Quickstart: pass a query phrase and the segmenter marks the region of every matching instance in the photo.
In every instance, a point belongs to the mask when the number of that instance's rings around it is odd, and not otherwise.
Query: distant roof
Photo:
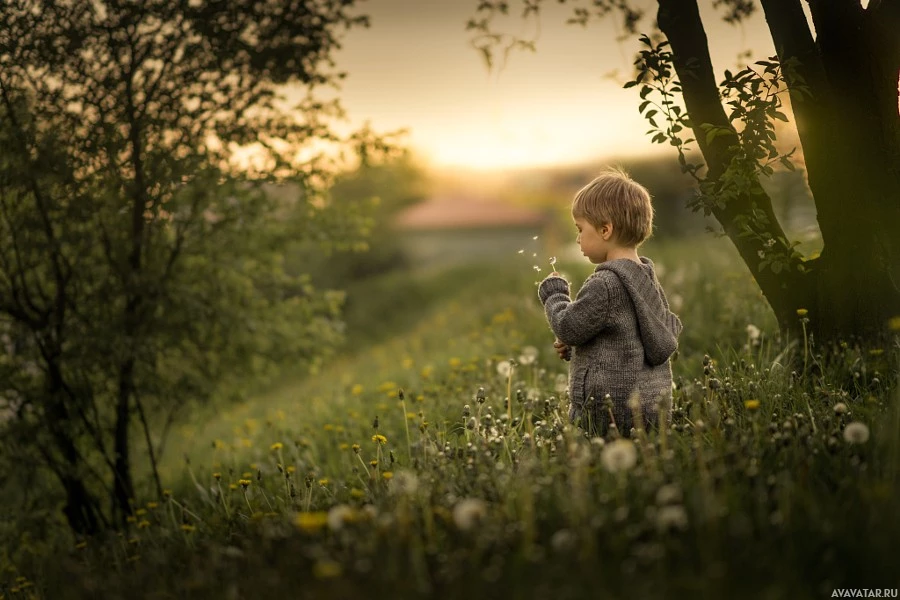
[[[548,218],[547,212],[537,209],[525,207],[489,199],[446,196],[438,196],[426,200],[399,212],[394,221],[395,226],[401,229],[416,230],[462,228],[537,226],[545,224]]]

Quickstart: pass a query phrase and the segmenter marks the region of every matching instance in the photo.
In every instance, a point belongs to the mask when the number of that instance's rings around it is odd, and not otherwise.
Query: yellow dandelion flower
[[[219,439],[215,439],[213,443],[213,448],[216,450],[222,449],[226,447],[226,443]]]
[[[229,485],[229,489],[233,491],[233,490],[237,490],[238,488],[237,484],[233,483],[230,483]]]
[[[157,508],[158,507],[158,503],[154,502],[148,502],[146,506],[147,506],[148,509],[153,510]]]
[[[420,395],[422,394],[418,395],[415,398],[417,402],[424,402],[425,398],[424,395]]]
[[[350,496],[355,499],[361,499],[365,497],[366,495],[365,491],[362,490],[357,488],[352,488],[350,491]]]
[[[273,451],[277,451],[282,449],[284,445],[280,442],[275,442],[270,446],[270,450]]]
[[[801,317],[803,317],[807,315],[808,314],[808,310],[804,308],[800,308],[796,310],[796,314]]]
[[[378,463],[379,462],[375,459],[372,459],[369,464],[374,468],[377,467]]]
[[[339,449],[343,451],[344,450],[346,450],[350,448],[350,445],[347,443],[340,443],[339,445]]]
[[[874,348],[869,350],[869,354],[872,356],[878,356],[883,354],[885,349],[881,348]]]
[[[756,399],[744,400],[744,405],[747,410],[754,410],[758,409],[760,405],[760,401]]]
[[[900,331],[900,315],[892,317],[888,321],[888,328],[892,331]]]
[[[170,498],[172,495],[172,491],[169,489],[164,489],[162,493],[164,498]]]
[[[326,560],[322,561],[317,561],[314,565],[312,571],[314,576],[318,579],[332,579],[338,577],[342,574],[342,568],[340,564],[334,561]]]
[[[242,478],[244,479],[248,479],[252,478],[253,474],[252,472],[246,471],[242,473]]]
[[[402,363],[402,367],[405,369],[410,369],[414,366],[414,362],[412,358],[408,357],[407,357],[403,359]]]
[[[323,487],[327,486],[329,483],[329,479],[327,478],[323,478],[318,480],[318,484]]]
[[[384,445],[387,443],[387,439],[384,435],[378,434],[376,434],[372,436],[372,441],[375,442],[380,445]]]
[[[126,518],[126,522],[131,523],[135,523],[137,522],[137,518],[135,516],[131,516],[131,515]]]
[[[213,478],[218,481],[221,479],[221,473],[217,472],[216,472],[214,473],[213,474]]]
[[[240,479],[238,483],[242,488],[246,490],[251,484],[251,480],[247,479]]]
[[[351,394],[355,396],[358,396],[362,394],[364,390],[363,386],[360,384],[355,384],[351,389]]]
[[[82,541],[75,545],[75,548],[78,549],[83,549],[87,547],[87,542]]]
[[[150,527],[151,523],[147,520],[146,519],[141,521],[137,524],[138,529],[145,529],[149,527]]]
[[[286,471],[288,474],[292,474],[296,471],[296,467],[292,465],[288,465],[290,466],[287,466]]]
[[[135,510],[135,515],[138,516],[142,516],[147,514],[147,510],[143,508],[139,508]]]
[[[311,534],[316,533],[324,528],[327,524],[327,512],[318,511],[316,512],[299,512],[295,518],[295,524],[302,532]]]
[[[353,452],[358,454],[360,451],[360,445],[358,444],[353,444],[352,447]]]
[[[324,430],[330,432],[330,431],[334,431],[334,425],[330,424],[325,424],[323,428]]]
[[[462,363],[461,359],[457,357],[453,357],[449,359],[448,363],[451,368],[458,368]]]
[[[388,481],[392,479],[394,474],[390,471],[384,471],[382,474],[382,478]]]
[[[189,533],[190,533],[194,532],[196,528],[194,525],[188,524],[182,524],[180,527],[182,531]]]

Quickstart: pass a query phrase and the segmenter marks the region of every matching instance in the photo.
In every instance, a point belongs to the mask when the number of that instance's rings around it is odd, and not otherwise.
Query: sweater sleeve
[[[601,275],[588,278],[582,286],[574,301],[570,300],[567,283],[559,278],[547,278],[541,283],[539,294],[544,305],[545,313],[551,329],[560,341],[570,346],[583,345],[598,335],[607,325],[609,297],[609,289],[604,277]]]

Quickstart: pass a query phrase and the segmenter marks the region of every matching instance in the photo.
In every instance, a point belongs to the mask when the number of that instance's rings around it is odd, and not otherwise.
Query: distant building
[[[520,248],[536,253],[541,243],[533,240],[534,236],[543,235],[551,221],[551,211],[515,205],[495,199],[445,195],[433,197],[399,212],[393,221],[393,225],[412,261],[420,265],[458,263],[513,258]]]

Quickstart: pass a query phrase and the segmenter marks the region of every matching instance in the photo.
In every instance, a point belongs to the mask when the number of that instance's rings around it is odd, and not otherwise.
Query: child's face
[[[576,218],[575,223],[578,233],[576,240],[580,247],[582,253],[594,264],[599,264],[607,260],[607,256],[610,246],[611,229],[606,223],[597,228],[583,218]]]

